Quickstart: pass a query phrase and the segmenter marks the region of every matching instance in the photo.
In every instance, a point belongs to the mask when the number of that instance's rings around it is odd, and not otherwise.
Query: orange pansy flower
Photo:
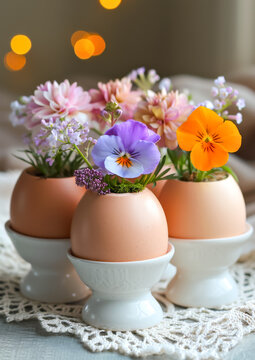
[[[191,161],[195,168],[202,171],[208,171],[215,167],[220,167],[226,164],[228,160],[228,152],[236,152],[240,147],[242,138],[235,124],[230,121],[226,121],[210,109],[200,106],[191,113],[186,122],[181,125],[177,130],[177,137],[178,143],[181,149],[187,151],[191,151]]]

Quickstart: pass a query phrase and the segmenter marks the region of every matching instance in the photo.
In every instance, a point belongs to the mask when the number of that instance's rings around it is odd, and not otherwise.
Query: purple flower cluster
[[[140,89],[146,91],[151,89],[155,83],[159,81],[160,79],[159,75],[158,75],[154,69],[151,69],[146,73],[145,67],[141,67],[137,69],[132,71],[128,76],[130,80],[134,82]]]
[[[225,119],[232,120],[236,121],[239,125],[242,121],[242,115],[239,111],[234,115],[230,115],[228,109],[232,105],[236,105],[236,106],[240,112],[245,106],[245,99],[239,98],[239,94],[238,90],[234,89],[230,86],[227,86],[224,76],[220,76],[214,81],[214,85],[211,90],[211,94],[213,98],[213,101],[207,100],[197,106],[204,106],[216,112]]]
[[[86,168],[82,168],[84,169],[75,170],[74,174],[76,182],[76,186],[77,185],[82,187],[85,186],[87,190],[90,190],[99,194],[100,195],[105,195],[109,193],[110,193],[110,189],[108,187],[107,189],[108,185],[104,180],[104,176],[101,171],[93,169]]]
[[[22,96],[17,100],[13,101],[10,106],[11,106],[11,112],[9,117],[11,122],[13,126],[23,125],[25,126],[27,122],[27,118],[29,117],[27,113],[28,113],[28,106],[32,99],[32,96]]]
[[[64,151],[73,149],[75,144],[77,146],[84,144],[87,141],[95,142],[93,139],[88,137],[89,131],[89,126],[85,121],[83,124],[79,122],[74,118],[68,119],[69,118],[63,119],[62,118],[56,119],[51,118],[48,120],[42,120],[40,130],[37,134],[33,139],[38,153],[44,154],[48,153],[49,157],[47,160],[51,166],[53,163],[56,156],[59,151]]]

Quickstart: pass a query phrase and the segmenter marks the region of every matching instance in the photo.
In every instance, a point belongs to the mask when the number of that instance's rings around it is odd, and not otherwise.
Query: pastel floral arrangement
[[[216,79],[212,91],[212,99],[195,105],[187,93],[173,90],[170,79],[161,79],[154,69],[146,72],[144,68],[138,68],[122,79],[98,84],[98,88],[85,91],[75,83],[71,85],[67,79],[63,83],[49,82],[39,86],[31,96],[21,98],[11,104],[11,120],[14,125],[23,125],[27,131],[25,139],[29,149],[24,151],[28,158],[21,158],[35,168],[39,175],[49,177],[76,176],[76,183],[100,194],[141,191],[146,185],[165,179],[175,178],[188,181],[209,181],[219,179],[227,173],[235,174],[226,165],[229,153],[237,151],[241,145],[241,136],[234,122],[240,123],[242,119],[241,113],[229,114],[229,107],[235,105],[240,112],[245,106],[244,100],[239,98],[237,90],[225,85],[224,76]],[[171,163],[175,169],[175,174],[169,175],[170,166],[163,167]]]
[[[70,136],[69,123],[65,124],[65,120],[59,122],[43,122],[43,126],[41,130],[37,135],[38,142],[45,143],[44,152],[51,156],[50,163],[54,163],[54,160],[58,153],[62,153],[67,146],[77,153],[86,165],[86,168],[78,169],[73,172],[76,177],[76,184],[103,195],[111,192],[116,193],[137,192],[142,190],[148,184],[165,179],[172,178],[172,175],[167,175],[169,169],[160,172],[165,162],[166,157],[161,158],[161,154],[156,144],[161,137],[148,128],[145,124],[131,119],[115,124],[123,113],[115,102],[109,102],[103,111],[103,115],[107,119],[111,118],[110,122],[113,126],[96,140],[91,138],[83,139],[83,144],[88,144],[82,152],[72,139],[77,133],[79,137],[80,130],[72,126],[72,131]],[[57,138],[62,140],[55,143],[53,152],[50,144],[44,139],[48,139],[53,132]],[[89,159],[89,153],[94,161],[92,165]]]
[[[71,149],[73,144],[80,145],[86,140],[89,132],[88,117],[87,115],[91,108],[89,94],[75,83],[71,84],[66,80],[59,85],[55,80],[52,84],[49,80],[43,85],[38,86],[33,95],[29,96],[23,96],[18,100],[11,103],[11,109],[10,120],[14,126],[21,125],[25,127],[26,131],[24,137],[24,141],[28,148],[25,152],[25,157],[15,156],[26,162],[36,170],[37,174],[46,177],[57,177],[72,176],[74,171],[80,167],[83,162],[79,156],[74,154]],[[67,134],[70,144],[66,144],[62,152],[56,153],[54,149],[57,148],[58,143],[64,141]],[[49,134],[44,133],[46,124],[48,125],[53,124],[60,129],[58,134],[54,128]],[[48,154],[44,150],[46,147],[50,149]],[[53,162],[51,155],[55,155]],[[42,133],[46,136],[37,136]]]

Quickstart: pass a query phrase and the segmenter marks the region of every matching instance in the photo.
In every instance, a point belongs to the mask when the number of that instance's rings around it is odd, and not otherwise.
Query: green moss
[[[134,193],[142,191],[144,188],[145,187],[141,184],[137,183],[121,183],[117,184],[110,184],[109,189],[110,187],[111,193]]]

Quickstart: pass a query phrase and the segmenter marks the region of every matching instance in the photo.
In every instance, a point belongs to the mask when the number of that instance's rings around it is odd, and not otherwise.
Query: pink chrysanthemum
[[[193,108],[190,104],[186,95],[177,91],[172,91],[167,93],[164,88],[161,92],[155,93],[152,91],[148,91],[148,95],[146,96],[145,100],[140,102],[134,117],[135,119],[144,123],[162,137],[158,144],[161,147],[167,147],[174,150],[178,145],[177,141],[176,132],[177,128],[187,119]]]
[[[58,84],[55,80],[52,84],[49,80],[44,84],[37,87],[31,100],[27,105],[27,113],[28,117],[25,126],[30,129],[40,124],[41,120],[71,117],[76,117],[77,114],[89,112],[91,108],[90,101],[90,95],[79,86],[77,86],[77,83],[70,84],[68,80]]]
[[[101,112],[109,101],[115,101],[120,105],[123,112],[119,120],[125,121],[133,117],[135,111],[138,103],[141,99],[142,92],[140,90],[132,91],[132,81],[128,78],[124,77],[121,80],[117,79],[104,84],[100,82],[98,84],[98,89],[92,89],[88,91],[91,97],[92,111],[92,119],[96,121],[100,124],[101,129],[105,129],[104,128],[106,124],[101,116]]]

